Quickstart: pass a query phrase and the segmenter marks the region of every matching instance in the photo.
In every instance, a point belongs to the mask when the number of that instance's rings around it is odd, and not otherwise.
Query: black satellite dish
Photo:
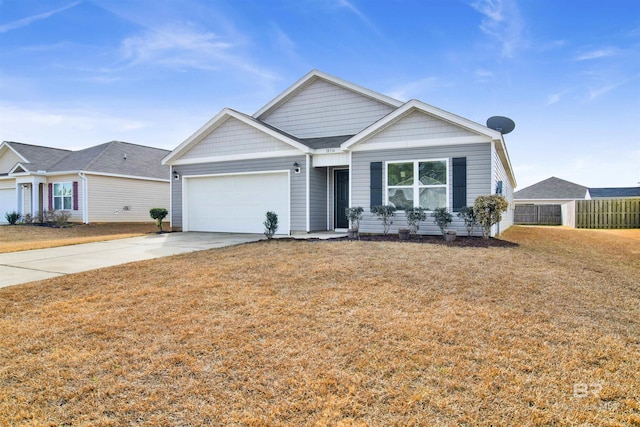
[[[507,134],[514,130],[515,126],[515,122],[509,118],[500,116],[492,116],[487,121],[487,127],[495,130],[501,132],[502,135]]]

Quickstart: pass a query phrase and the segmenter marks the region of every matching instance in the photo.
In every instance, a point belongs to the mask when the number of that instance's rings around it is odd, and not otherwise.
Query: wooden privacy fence
[[[635,198],[631,199],[604,199],[582,200],[576,201],[576,228],[599,228],[603,229],[626,228],[640,228],[640,198]]]
[[[561,205],[515,205],[514,220],[515,224],[526,225],[562,225],[562,218]]]

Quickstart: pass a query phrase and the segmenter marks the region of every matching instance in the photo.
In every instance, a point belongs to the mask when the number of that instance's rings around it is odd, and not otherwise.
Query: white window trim
[[[73,183],[70,181],[63,181],[61,182],[53,182],[52,195],[52,205],[54,210],[66,210],[70,211],[73,210],[73,202],[74,198],[73,191]],[[64,198],[67,196],[55,196],[56,192],[55,189],[56,185],[63,185],[68,184],[71,188],[71,192],[70,196],[71,202],[71,207],[67,209],[64,206]],[[55,202],[56,198],[61,198],[61,208],[55,208]]]
[[[388,168],[389,164],[406,163],[413,163],[414,183],[412,183],[414,207],[419,203],[419,192],[420,188],[440,188],[444,187],[446,191],[446,202],[445,206],[449,211],[450,207],[450,187],[451,183],[450,170],[450,158],[432,158],[434,159],[400,160],[386,161],[383,173],[385,202],[388,206],[389,202]],[[446,177],[447,183],[442,185],[416,185],[416,181],[419,176],[419,162],[437,162],[439,161],[444,161],[446,166]],[[410,187],[408,186],[392,186],[393,188],[402,187]],[[398,210],[398,212],[404,212],[404,210]]]

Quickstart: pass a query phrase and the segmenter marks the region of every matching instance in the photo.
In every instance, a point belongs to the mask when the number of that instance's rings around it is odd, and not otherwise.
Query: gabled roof
[[[515,192],[513,198],[517,200],[522,199],[541,199],[585,199],[588,188],[584,186],[554,177],[552,177]]]
[[[589,188],[588,190],[591,198],[619,198],[636,197],[640,197],[640,187],[610,187],[606,188]]]
[[[430,115],[476,133],[487,137],[492,140],[498,141],[502,141],[502,136],[499,132],[477,123],[420,101],[414,99],[407,102],[399,108],[393,111],[381,119],[371,125],[350,139],[344,142],[341,146],[342,150],[347,150],[369,138],[396,121],[414,111],[419,111]]]
[[[160,164],[162,158],[168,154],[168,150],[117,141],[113,141],[82,150],[74,151],[32,145],[13,142],[3,142],[23,160],[17,165],[28,172],[44,172],[48,173],[63,172],[77,172],[98,173],[169,180],[169,168]],[[18,169],[14,167],[14,171]]]
[[[2,146],[11,150],[22,159],[21,160],[20,164],[22,168],[30,172],[35,172],[41,170],[46,170],[67,156],[71,151],[69,150],[40,146],[9,141],[3,141]]]
[[[162,164],[166,165],[182,156],[186,152],[205,137],[230,118],[234,118],[242,122],[295,148],[304,153],[310,152],[309,147],[303,144],[296,138],[286,133],[255,118],[229,108],[225,108],[215,116],[172,151],[162,160]]]
[[[403,102],[382,94],[328,74],[318,70],[312,70],[279,95],[253,114],[253,118],[259,118],[266,115],[273,110],[277,108],[300,90],[318,79],[321,79],[343,88],[357,93],[396,108],[401,106]]]

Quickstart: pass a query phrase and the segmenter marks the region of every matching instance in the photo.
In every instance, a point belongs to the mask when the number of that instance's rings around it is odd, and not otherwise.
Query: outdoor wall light
[[[173,172],[173,176],[174,180],[179,180],[180,177],[177,171],[175,169]]]
[[[294,167],[294,171],[296,174],[300,173],[301,169],[298,163],[299,162],[294,162],[293,167]]]

